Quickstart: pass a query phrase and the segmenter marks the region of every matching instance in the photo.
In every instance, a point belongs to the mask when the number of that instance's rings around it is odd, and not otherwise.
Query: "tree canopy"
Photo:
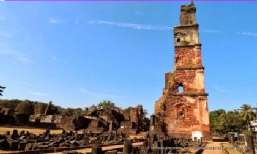
[[[3,92],[6,87],[0,86],[0,95],[1,97]]]
[[[245,104],[241,106],[240,109],[240,115],[242,118],[245,124],[249,124],[250,122],[250,121],[254,120],[254,119],[256,116],[251,106],[246,104]]]
[[[217,110],[213,111],[210,112],[210,121],[211,129],[214,134],[219,135],[225,134],[229,132],[242,132],[248,129],[248,126],[250,122],[256,118],[256,113],[254,113],[253,108],[249,105],[245,104],[241,106],[240,109],[230,111],[226,111],[222,109]]]
[[[98,105],[98,107],[103,108],[111,108],[115,107],[115,105],[112,101],[108,100],[105,100],[101,101]]]

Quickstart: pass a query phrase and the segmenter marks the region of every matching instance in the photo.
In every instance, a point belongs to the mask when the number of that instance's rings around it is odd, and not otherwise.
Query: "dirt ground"
[[[23,131],[29,131],[31,133],[38,135],[43,133],[47,130],[46,129],[34,128],[22,128],[6,127],[0,127],[0,134],[6,134],[7,130],[8,131],[12,132],[14,129],[18,130],[18,132]],[[58,129],[56,130],[51,130],[50,133],[53,134],[58,134],[62,133],[62,130]]]
[[[241,154],[241,153],[235,150],[235,149],[230,143],[226,142],[209,142],[206,146],[202,154]]]
[[[123,148],[123,145],[111,145],[109,146],[105,146],[101,149],[104,151],[113,150]],[[91,152],[91,148],[83,148],[85,149],[74,150],[74,151],[82,153],[90,153]],[[132,146],[139,146],[143,145],[143,142],[137,142],[132,144],[134,145]],[[55,153],[48,153],[51,154],[62,154],[62,152],[57,152]]]

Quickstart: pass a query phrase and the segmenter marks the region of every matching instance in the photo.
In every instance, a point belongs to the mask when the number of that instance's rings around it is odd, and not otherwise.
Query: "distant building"
[[[52,105],[52,102],[50,102],[46,105],[42,103],[36,103],[34,106],[34,114],[29,116],[29,122],[34,123],[35,123],[36,126],[41,127],[50,127],[54,128],[58,125],[62,124],[63,118],[63,116],[57,114],[57,108]]]
[[[142,123],[144,116],[143,106],[141,105],[136,106],[138,107],[130,107],[127,112],[126,110],[124,113],[124,117],[125,117],[124,121],[121,122],[121,124],[120,128],[126,131],[131,134],[135,134],[139,131],[140,127],[141,124],[142,126]]]

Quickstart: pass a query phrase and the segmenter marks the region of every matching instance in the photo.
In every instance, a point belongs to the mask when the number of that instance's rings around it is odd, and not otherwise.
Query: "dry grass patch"
[[[0,127],[0,134],[6,134],[7,130],[8,131],[12,132],[14,129],[18,130],[18,132],[25,131],[25,132],[27,131],[34,134],[38,135],[43,134],[46,130],[47,129],[35,128],[21,128],[5,127]],[[61,129],[57,129],[55,130],[51,130],[50,133],[53,134],[61,134],[62,132],[62,130]]]

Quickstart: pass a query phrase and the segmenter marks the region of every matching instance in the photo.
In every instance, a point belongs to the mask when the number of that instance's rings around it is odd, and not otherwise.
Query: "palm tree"
[[[241,110],[240,113],[242,118],[245,122],[247,125],[249,130],[246,133],[247,151],[250,153],[255,154],[255,149],[254,145],[253,132],[251,128],[250,122],[255,119],[255,114],[252,107],[249,105],[245,104],[241,106]]]
[[[7,87],[0,86],[0,96],[2,96],[2,94],[3,90]]]
[[[243,121],[248,125],[250,124],[250,121],[254,120],[255,116],[254,112],[251,106],[246,104],[244,104],[239,108],[241,108],[240,111],[240,115]]]

